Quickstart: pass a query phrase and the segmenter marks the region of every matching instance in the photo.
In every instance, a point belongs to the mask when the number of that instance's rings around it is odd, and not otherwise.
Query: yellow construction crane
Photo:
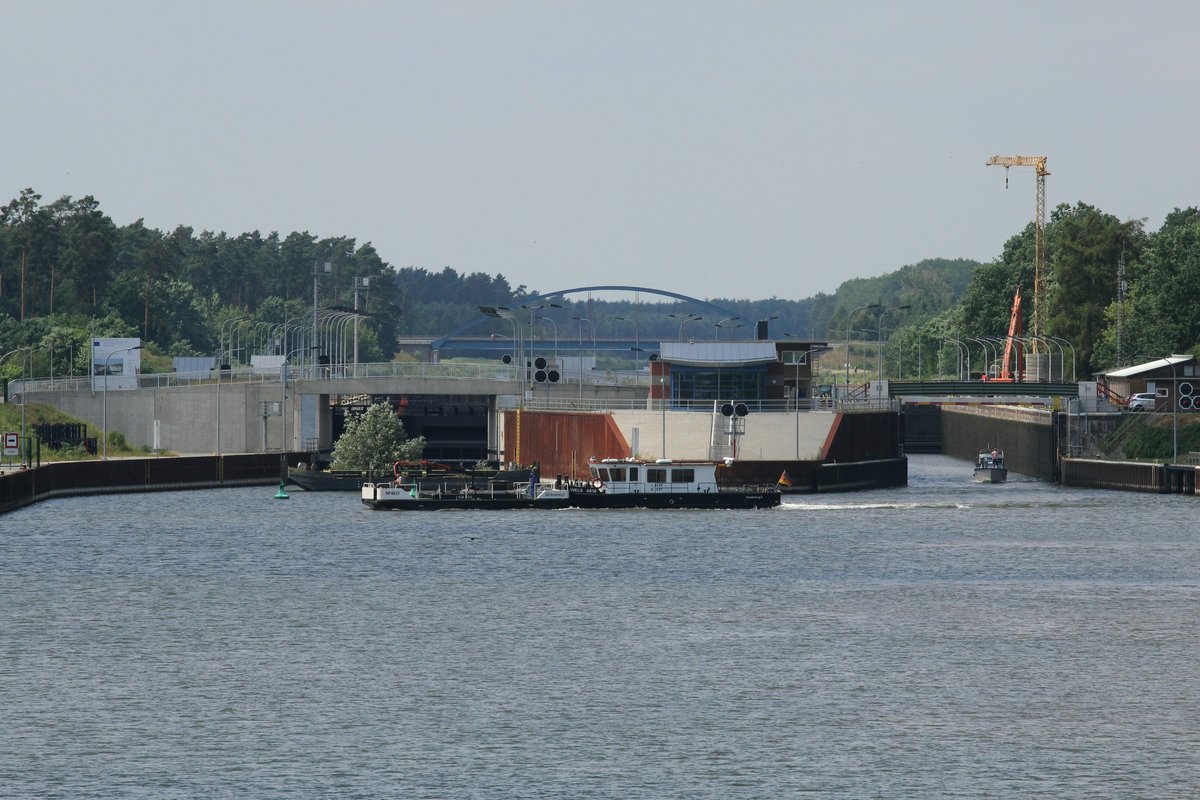
[[[1044,296],[1045,194],[1045,177],[1050,174],[1046,166],[1047,156],[994,156],[987,161],[987,165],[997,165],[1005,167],[1006,189],[1008,184],[1008,167],[1034,167],[1036,171],[1035,232],[1035,267],[1032,324],[1032,335],[1033,353],[1037,353],[1039,349],[1038,337],[1046,334]],[[1040,361],[1037,366],[1040,372]]]

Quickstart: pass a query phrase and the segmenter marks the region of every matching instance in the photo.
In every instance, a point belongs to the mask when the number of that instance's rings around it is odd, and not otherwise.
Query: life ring
[[[604,484],[603,480],[599,478],[595,478],[592,482],[592,486],[597,490],[603,489]]]

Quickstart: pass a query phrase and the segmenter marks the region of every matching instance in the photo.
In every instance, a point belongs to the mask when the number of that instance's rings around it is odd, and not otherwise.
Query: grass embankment
[[[1200,451],[1200,420],[1195,413],[1172,413],[1168,411],[1155,413],[1146,420],[1146,424],[1130,432],[1123,444],[1124,455],[1129,459],[1167,462],[1171,460],[1176,449],[1181,456]]]
[[[36,434],[33,426],[43,424],[86,424],[81,420],[44,404],[30,403],[25,408],[25,423],[30,441],[34,441]],[[99,456],[87,453],[82,445],[54,450],[44,443],[40,448],[40,458],[42,462],[83,460],[99,458]],[[124,457],[146,455],[152,452],[147,448],[138,448],[129,444],[120,431],[108,431],[108,457]],[[0,432],[20,432],[22,428],[22,408],[20,404],[0,403]],[[88,425],[88,436],[99,439],[101,431]],[[35,460],[39,455],[36,442],[32,452]],[[19,460],[18,456],[9,456],[6,460]],[[25,446],[22,442],[22,452]]]

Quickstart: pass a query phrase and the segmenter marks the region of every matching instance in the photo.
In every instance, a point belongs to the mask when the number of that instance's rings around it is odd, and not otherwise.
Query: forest
[[[18,357],[0,361],[0,376],[45,375],[51,358],[85,371],[91,337],[140,336],[145,343],[143,371],[169,371],[171,356],[218,355],[222,326],[236,319],[278,324],[312,315],[314,286],[320,308],[360,309],[360,360],[389,360],[396,356],[398,336],[440,336],[479,316],[478,306],[520,307],[526,298],[569,286],[513,287],[503,274],[391,265],[370,243],[339,236],[320,238],[307,232],[226,234],[180,226],[167,232],[148,227],[140,220],[120,226],[101,210],[98,199],[63,197],[48,203],[31,187],[0,209],[0,358],[27,346],[35,349],[25,364]],[[1147,232],[1144,220],[1121,220],[1085,203],[1055,207],[1046,226],[1045,307],[1048,333],[1072,344],[1079,376],[1172,353],[1195,352],[1200,341],[1200,209],[1175,209],[1157,231]],[[876,277],[847,280],[832,294],[761,299],[703,298],[734,311],[731,318],[688,320],[686,334],[693,338],[752,338],[756,320],[770,319],[772,337],[796,336],[808,340],[887,340],[889,372],[925,377],[949,376],[957,370],[956,349],[948,342],[1004,336],[1016,287],[1029,299],[1033,292],[1034,224],[1009,237],[993,262],[934,257]],[[591,335],[673,339],[683,331],[690,306],[654,295],[612,299],[569,295],[543,311],[566,336],[586,319]],[[472,335],[508,334],[501,319],[471,331]],[[652,287],[676,291],[687,289],[651,281]],[[867,313],[851,315],[852,310],[878,303]]]

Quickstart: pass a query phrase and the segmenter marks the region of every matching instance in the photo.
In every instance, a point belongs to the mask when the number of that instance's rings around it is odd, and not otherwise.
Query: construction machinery
[[[1050,174],[1046,166],[1047,156],[993,156],[987,161],[987,165],[997,165],[1005,167],[1006,175],[1006,189],[1008,184],[1008,168],[1013,167],[1033,167],[1036,173],[1035,222],[1035,255],[1033,292],[1032,335],[1033,351],[1036,357],[1039,337],[1048,334],[1045,317],[1045,266],[1044,262],[1045,244],[1045,178]]]
[[[1024,378],[1025,367],[1022,343],[1022,289],[1018,285],[1014,296],[1007,336],[1005,342],[1004,354],[1001,361],[999,375],[992,380],[1002,382],[1021,382]]]

